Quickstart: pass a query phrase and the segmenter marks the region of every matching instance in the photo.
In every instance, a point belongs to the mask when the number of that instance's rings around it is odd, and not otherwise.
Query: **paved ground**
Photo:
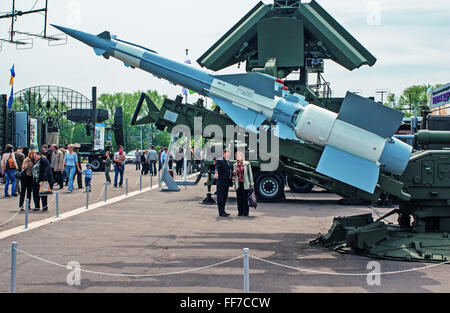
[[[20,249],[60,264],[76,261],[86,270],[111,273],[142,274],[152,274],[183,271],[216,263],[241,255],[243,248],[249,248],[252,255],[291,266],[333,272],[367,273],[367,263],[373,260],[358,256],[342,255],[325,249],[310,247],[308,243],[319,232],[327,232],[334,216],[367,213],[382,214],[390,210],[360,206],[342,206],[337,203],[338,196],[318,191],[305,195],[288,193],[288,199],[280,204],[261,204],[256,211],[252,209],[250,218],[236,217],[235,196],[233,192],[226,211],[233,214],[227,219],[217,217],[217,207],[199,204],[205,195],[205,187],[201,184],[195,187],[183,187],[179,193],[167,193],[156,190],[145,192],[125,200],[50,224],[0,241],[0,251],[7,249],[12,241],[17,241]],[[67,269],[39,261],[18,253],[17,292],[240,292],[242,288],[242,259],[196,272],[167,276],[140,278],[105,276],[88,273],[81,273],[81,287],[71,287],[66,283]],[[450,273],[446,265],[420,271],[381,277],[381,286],[368,286],[366,277],[329,276],[283,268],[250,259],[250,290],[257,292],[450,292]],[[0,254],[0,292],[9,291],[9,270],[10,256],[8,252]],[[424,264],[387,261],[379,261],[382,271],[392,271],[420,267]],[[73,195],[75,201],[79,195]]]
[[[0,184],[0,232],[5,230],[24,225],[25,215],[22,211],[14,219],[3,225],[1,225],[15,215],[19,207],[19,197],[3,198],[4,190],[4,184]],[[54,192],[59,192],[59,212],[63,213],[80,207],[86,204],[86,194],[82,192],[84,189],[78,189],[78,185],[75,180],[75,188],[72,194],[68,193],[68,188],[66,185],[61,191],[58,184],[54,186]],[[126,166],[123,188],[115,188],[111,185],[108,186],[107,196],[110,198],[125,194],[125,178],[128,178],[129,192],[139,190],[139,181],[140,171],[135,171],[135,165],[131,164]],[[92,182],[92,191],[89,196],[89,203],[91,204],[104,199],[103,192],[104,190],[105,176],[103,172],[98,172],[94,174]],[[56,204],[54,199],[55,195],[49,195],[48,202],[52,201],[49,205],[49,212],[30,212],[29,219],[30,223],[35,221],[42,220],[55,215],[56,209]],[[142,176],[143,188],[150,186],[150,175]],[[153,186],[157,185],[157,177],[153,177]],[[114,183],[114,171],[109,175]],[[31,202],[31,208],[35,207],[33,200]],[[84,186],[84,176],[83,178],[83,188]]]

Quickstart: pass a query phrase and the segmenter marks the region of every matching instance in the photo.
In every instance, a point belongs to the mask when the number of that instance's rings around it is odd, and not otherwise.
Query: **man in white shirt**
[[[114,187],[118,188],[117,187],[117,183],[118,177],[120,174],[119,188],[121,188],[123,183],[123,178],[125,167],[125,163],[126,157],[122,146],[119,146],[119,151],[114,154],[114,168],[115,172],[114,183]]]

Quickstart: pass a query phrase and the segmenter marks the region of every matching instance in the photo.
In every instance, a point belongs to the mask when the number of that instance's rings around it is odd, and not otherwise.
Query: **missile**
[[[381,171],[400,176],[408,164],[412,151],[412,147],[393,137],[403,118],[403,113],[348,92],[338,114],[306,102],[304,96],[290,93],[282,80],[260,73],[250,73],[226,75],[211,74],[184,63],[171,60],[160,55],[153,50],[120,39],[106,31],[96,35],[56,25],[52,25],[61,31],[93,48],[96,55],[120,60],[128,67],[141,69],[154,75],[213,99],[226,114],[238,125],[249,130],[255,130],[266,121],[278,126],[278,136],[283,139],[313,143],[325,148],[315,171],[370,193],[374,192]]]

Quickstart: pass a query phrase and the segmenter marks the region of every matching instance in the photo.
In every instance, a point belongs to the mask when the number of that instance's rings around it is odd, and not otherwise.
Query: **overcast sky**
[[[384,0],[380,1],[354,0],[339,1],[333,0],[317,0],[321,5],[379,60],[373,67],[364,66],[351,72],[331,61],[327,61],[324,76],[330,82],[335,96],[344,96],[347,90],[360,91],[365,96],[374,96],[377,89],[388,89],[398,94],[411,84],[425,84],[448,83],[450,79],[450,41],[447,36],[450,32],[450,0]],[[49,0],[49,22],[78,29],[95,34],[108,30],[122,39],[146,46],[169,58],[183,61],[186,48],[190,49],[190,56],[194,66],[198,66],[195,61],[231,27],[260,1],[256,0],[174,0],[168,1],[146,0],[57,0]],[[33,49],[19,50],[13,45],[3,43],[0,55],[0,93],[9,94],[9,70],[14,63],[16,71],[15,91],[37,85],[56,85],[74,89],[90,97],[90,86],[98,86],[98,93],[113,92],[130,92],[140,90],[154,89],[173,98],[181,93],[181,89],[142,71],[124,67],[119,61],[95,56],[92,49],[70,38],[66,46],[48,47],[46,41],[34,39]],[[34,33],[42,31],[43,15],[19,17],[15,30]],[[16,9],[25,11],[32,8],[36,0],[16,0]],[[7,38],[10,25],[7,20],[0,20],[0,38]],[[12,0],[1,0],[0,12],[10,11]],[[222,73],[243,72],[234,67],[222,71]],[[41,8],[46,0],[38,0],[34,8]],[[49,27],[48,35],[59,33],[56,29]],[[264,0],[266,4],[272,0]]]

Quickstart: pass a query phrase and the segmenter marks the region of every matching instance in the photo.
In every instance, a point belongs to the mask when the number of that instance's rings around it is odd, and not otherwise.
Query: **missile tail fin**
[[[404,114],[404,113],[395,110],[381,104],[349,92],[348,92],[343,102],[338,115],[338,119],[376,134],[383,138],[390,138],[398,129],[401,124]]]
[[[365,191],[372,194],[374,193],[376,185],[378,181],[380,169],[376,163],[363,159],[329,145],[327,145],[322,155],[316,170],[318,172]]]
[[[253,128],[257,128],[266,120],[266,116],[248,109],[245,109],[237,106],[228,101],[218,97],[212,97],[213,99],[226,114],[238,125],[246,129],[250,127]]]

